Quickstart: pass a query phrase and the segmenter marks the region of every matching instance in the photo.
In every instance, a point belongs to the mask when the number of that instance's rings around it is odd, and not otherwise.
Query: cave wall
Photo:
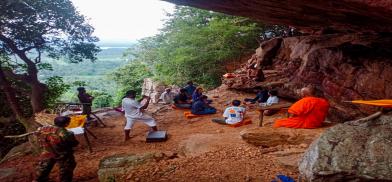
[[[257,82],[250,79],[246,76],[246,68],[237,69],[237,77],[224,79],[223,83],[229,86],[229,88],[245,90],[253,88],[257,86],[271,87],[279,90],[279,96],[291,99],[300,99],[296,91],[304,86],[311,85],[315,86],[319,96],[324,97],[329,100],[331,107],[329,115],[329,120],[340,122],[352,119],[369,114],[375,111],[375,107],[360,105],[354,105],[343,101],[361,99],[388,99],[392,98],[392,36],[388,34],[336,34],[332,35],[318,35],[281,38],[280,44],[276,45],[276,40],[271,40],[263,43],[265,48],[268,43],[279,48],[274,55],[272,62],[268,60],[267,64],[263,64],[267,58],[259,55],[267,55],[266,51],[272,50],[259,48],[255,54],[258,58],[266,79],[262,82]]]
[[[392,0],[164,0],[176,4],[189,6],[221,12],[233,15],[248,17],[260,21],[264,23],[290,25],[305,31],[311,32],[329,28],[346,32],[392,32]]]
[[[374,107],[350,104],[343,101],[359,99],[392,99],[392,68],[391,64],[392,54],[392,0],[329,0],[325,1],[319,0],[164,0],[172,3],[221,12],[233,15],[247,17],[264,23],[294,26],[303,32],[307,32],[308,36],[281,38],[262,43],[255,53],[256,60],[249,59],[249,63],[257,64],[251,71],[252,64],[245,65],[235,71],[236,77],[223,79],[223,83],[234,89],[248,90],[256,86],[261,86],[277,88],[281,96],[290,99],[299,99],[296,90],[309,84],[315,85],[319,91],[320,96],[327,98],[331,104],[329,119],[333,121],[343,121],[366,115],[375,111]],[[255,79],[248,75],[258,75]],[[265,80],[259,83],[254,80]],[[329,32],[335,32],[335,34],[325,34]]]

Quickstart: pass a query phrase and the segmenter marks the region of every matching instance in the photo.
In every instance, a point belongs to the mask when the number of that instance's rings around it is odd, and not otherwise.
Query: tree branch
[[[27,57],[26,52],[23,52],[23,50],[19,50],[14,41],[8,38],[2,34],[0,32],[0,40],[4,42],[7,47],[11,49],[13,53],[14,53],[23,61],[27,64],[28,73],[29,81],[39,82],[37,74],[38,74],[38,70],[35,63]]]
[[[7,77],[19,80],[26,82],[30,81],[29,80],[29,77],[26,75],[16,74],[10,70],[3,70],[3,74]]]

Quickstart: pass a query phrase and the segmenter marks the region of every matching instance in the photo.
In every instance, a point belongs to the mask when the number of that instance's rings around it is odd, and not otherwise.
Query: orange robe
[[[325,99],[313,97],[306,97],[294,103],[287,111],[295,116],[288,118],[284,119],[276,120],[273,127],[278,127],[299,128],[316,128],[320,127],[325,119],[328,112],[329,107],[329,103]]]

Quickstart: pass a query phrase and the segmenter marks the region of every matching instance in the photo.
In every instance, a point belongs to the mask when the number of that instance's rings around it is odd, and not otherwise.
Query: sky
[[[71,0],[79,12],[87,17],[89,22],[95,29],[94,35],[100,38],[101,42],[133,42],[144,37],[152,36],[158,33],[163,24],[162,20],[166,18],[166,13],[174,11],[174,5],[169,3],[157,0]]]

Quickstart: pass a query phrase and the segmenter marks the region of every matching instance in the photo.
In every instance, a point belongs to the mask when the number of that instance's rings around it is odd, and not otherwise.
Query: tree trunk
[[[20,108],[17,100],[16,97],[15,91],[11,86],[10,82],[7,80],[1,67],[0,68],[0,86],[1,88],[4,92],[8,103],[12,111],[17,119],[21,119],[24,117],[23,114],[22,110]]]
[[[40,81],[36,81],[28,84],[31,86],[31,96],[30,94],[31,104],[33,109],[33,113],[37,113],[40,112],[45,109],[45,99],[46,93],[48,90],[47,86],[45,84],[38,82]]]

